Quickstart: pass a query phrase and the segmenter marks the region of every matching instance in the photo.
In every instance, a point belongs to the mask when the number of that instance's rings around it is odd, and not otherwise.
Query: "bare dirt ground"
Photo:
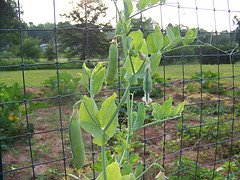
[[[45,102],[51,105],[46,108],[37,109],[29,114],[29,121],[33,123],[34,129],[34,134],[30,138],[30,142],[26,136],[24,141],[18,141],[6,151],[3,152],[3,165],[4,171],[9,171],[14,170],[13,172],[4,175],[4,179],[8,180],[17,179],[31,179],[33,176],[33,168],[31,167],[32,161],[34,165],[34,173],[38,178],[45,177],[48,179],[61,179],[64,171],[63,154],[63,150],[64,148],[64,153],[67,158],[66,165],[67,170],[72,172],[72,163],[70,158],[71,156],[67,131],[68,123],[72,110],[72,102],[68,100],[62,100],[61,109],[61,117],[59,113],[59,106],[54,102]],[[166,167],[170,167],[174,160],[178,159],[180,153],[184,156],[188,156],[195,161],[198,154],[199,164],[207,164],[215,161],[215,146],[196,148],[200,144],[207,144],[217,141],[215,140],[207,140],[196,137],[194,140],[188,141],[188,139],[181,139],[181,129],[179,129],[181,123],[187,124],[189,126],[194,126],[199,125],[199,114],[188,117],[187,113],[183,113],[183,119],[181,118],[163,123],[158,126],[146,128],[138,131],[136,139],[137,139],[144,143],[144,134],[145,132],[146,148],[144,155],[144,146],[137,147],[135,151],[139,153],[141,157],[145,158],[147,164],[164,155],[167,157],[164,161]],[[211,102],[216,103],[220,102],[217,94],[201,93],[203,94],[186,92],[184,98],[182,97],[181,88],[171,87],[167,87],[165,93],[166,97],[173,97],[175,105],[184,100],[185,100],[187,105],[195,104],[199,107],[202,102],[208,102],[211,106]],[[221,96],[220,100],[224,105],[226,107],[232,107],[232,99],[227,96]],[[31,88],[26,91],[36,94],[36,97],[43,97],[43,92],[39,89],[35,88]],[[91,137],[84,132],[84,137],[88,151],[91,149]],[[227,158],[228,155],[223,152],[218,151],[217,159]],[[163,102],[163,98],[154,98],[155,102]],[[240,119],[239,116],[234,120],[239,123]],[[16,171],[15,168],[27,167]],[[240,133],[238,128],[233,132]],[[105,97],[109,92],[101,94]],[[224,149],[227,153],[229,147]],[[186,149],[180,152],[181,148]],[[31,154],[29,144],[31,144]],[[136,99],[141,99],[140,97],[136,97]],[[217,115],[209,115],[213,117]],[[223,146],[227,146],[226,142]],[[162,163],[162,159],[158,162]]]

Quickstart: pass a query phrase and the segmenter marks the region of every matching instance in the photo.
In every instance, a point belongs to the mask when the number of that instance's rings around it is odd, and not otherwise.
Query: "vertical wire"
[[[53,5],[53,9],[54,27],[54,40],[56,64],[57,83],[57,97],[58,103],[59,121],[60,128],[61,140],[62,154],[63,158],[64,172],[65,179],[67,179],[66,163],[66,159],[64,143],[64,137],[63,132],[64,130],[62,120],[61,100],[60,80],[59,64],[58,55],[58,40],[57,29],[56,12],[56,5],[55,0],[52,1]]]
[[[179,155],[179,161],[178,159],[179,164],[178,168],[177,177],[179,180],[180,176],[180,170],[181,166],[180,166],[182,162],[182,155],[183,143],[183,139],[184,123],[184,116],[182,113],[181,118],[181,128],[180,132],[181,130],[180,139],[180,145],[179,150],[180,148]],[[184,62],[183,51],[181,56],[182,66],[182,100],[186,99],[185,98],[185,89],[184,91],[185,85],[185,77]],[[181,26],[180,10],[180,5],[178,0],[177,1],[178,5],[177,9],[178,7],[178,21],[180,33],[181,35],[181,31],[180,24]]]
[[[118,51],[118,89],[117,87],[118,95],[118,103],[120,103],[121,99],[121,64],[120,51]],[[122,118],[119,114],[118,120],[119,124],[119,128],[121,132],[122,129]],[[118,16],[117,7],[115,7],[115,12],[116,24],[115,28],[117,28],[118,20]],[[117,3],[117,0],[116,1]]]
[[[0,139],[0,180],[3,180],[3,168],[2,155],[2,147],[1,149],[2,145],[2,139]]]
[[[203,72],[202,61],[202,57],[201,48],[200,50],[199,58],[200,68],[200,90],[201,88],[200,95],[200,102],[201,100],[200,107],[200,115],[199,115],[200,117],[198,139],[199,139],[197,143],[197,155],[195,165],[194,179],[197,179],[198,169],[199,167],[198,166],[200,150],[200,147],[202,135],[202,126],[203,116],[202,112],[203,106],[203,101],[202,103],[203,99]],[[196,10],[196,14],[197,12],[197,0],[195,0]],[[197,16],[198,18],[198,13]]]
[[[146,168],[146,146],[147,142],[146,133],[146,129],[144,126],[143,131],[143,136],[144,140],[143,149],[143,155],[144,153],[143,161],[144,171]],[[143,32],[143,27],[144,29],[143,24],[143,16],[141,12],[140,15],[140,25],[139,29]],[[146,174],[144,174],[143,177],[144,180],[146,178]]]
[[[232,116],[231,133],[231,138],[229,152],[230,152],[230,156],[231,156],[231,154],[233,147],[234,128],[235,118],[234,114],[235,110],[235,99],[236,101],[235,92],[235,68],[234,63],[232,57],[234,58],[231,54],[231,58],[230,56],[228,57],[232,59],[231,60],[230,62],[232,66]],[[231,34],[231,22],[230,13],[231,13],[230,9],[229,0],[227,0],[228,10],[229,27],[230,32]],[[233,157],[230,157],[229,161],[228,166],[228,173],[227,178],[228,180],[230,175],[231,169],[231,164]],[[233,44],[231,36],[230,35],[231,42],[231,46],[232,48],[232,44]]]
[[[88,59],[88,62],[90,58],[89,47],[89,33],[88,35],[89,31],[88,25],[87,8],[88,8],[87,5],[87,0],[84,0],[85,22],[85,27],[84,32],[85,36],[84,41],[84,60]],[[91,134],[91,152],[92,166],[94,166],[95,162],[95,155],[94,148],[93,137]],[[94,167],[93,169],[92,167],[92,171],[93,179],[95,179],[96,178],[95,171]],[[90,81],[91,81],[89,78],[89,87],[90,85]]]
[[[166,124],[164,120],[163,125],[163,141],[162,154],[163,158],[162,159],[162,166],[165,170],[165,160],[166,156],[165,158],[166,154],[165,156],[166,146]],[[164,75],[163,80],[164,78],[163,89],[164,94],[163,96],[164,102],[166,99],[166,71],[165,62],[165,58],[163,55],[162,59],[163,65],[163,77]],[[163,33],[163,18],[162,7],[162,3],[160,6],[160,22],[161,30]]]
[[[200,97],[201,105],[200,109],[201,107],[200,112],[200,124],[199,135],[201,135],[201,131],[202,115],[202,88],[203,90],[202,84],[202,80],[203,82],[202,77],[202,56],[201,47],[200,50],[199,55],[198,59],[199,57],[200,69],[200,90],[201,88]],[[195,168],[194,179],[196,179],[196,177],[198,169],[197,170],[198,166],[199,150],[199,143],[198,141],[197,148],[197,154]],[[199,32],[200,27],[199,22],[198,6],[197,1],[197,0],[195,0],[196,14],[197,28]]]
[[[22,78],[23,86],[23,90],[24,100],[23,98],[25,112],[25,116],[27,127],[27,132],[28,142],[30,154],[31,165],[33,178],[33,179],[37,178],[35,176],[35,167],[33,157],[32,147],[31,138],[31,134],[29,130],[29,122],[28,111],[26,95],[26,87],[25,74],[24,67],[25,69],[23,54],[23,47],[22,36],[23,30],[22,32],[21,17],[20,0],[17,1],[18,8],[18,12],[19,30],[19,35],[20,49],[21,65]]]
[[[214,155],[213,170],[212,179],[216,178],[215,177],[216,165],[218,152],[219,138],[220,119],[220,65],[219,52],[217,49],[217,57],[218,67],[217,65],[218,69],[218,77],[217,84],[218,82],[217,90],[218,94],[217,113],[217,127],[216,134],[215,151]],[[216,17],[215,4],[214,0],[212,0],[213,5],[214,9],[214,22],[215,34],[217,37],[217,30],[216,21]]]

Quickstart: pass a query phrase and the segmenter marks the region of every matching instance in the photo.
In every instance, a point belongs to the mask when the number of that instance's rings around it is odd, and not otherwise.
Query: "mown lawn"
[[[43,82],[47,79],[52,76],[56,76],[56,70],[26,70],[24,74],[25,79],[25,83],[27,87],[38,87],[42,86]],[[0,83],[5,83],[10,85],[16,82],[20,84],[21,86],[23,83],[22,72],[20,71],[0,71]],[[165,71],[166,79],[170,80],[173,79],[182,79],[183,75],[183,70],[182,65],[170,65],[166,66]],[[200,65],[184,65],[184,78],[186,79],[190,79],[195,72],[200,72]],[[232,65],[220,65],[220,75],[221,77],[232,76]],[[62,69],[58,71],[61,73],[65,72],[71,74],[75,77],[79,76],[78,75],[77,73],[81,72],[81,69]],[[236,81],[236,85],[240,85],[240,64],[235,64],[234,67],[234,74],[239,76],[234,80]],[[216,65],[203,65],[202,68],[203,71],[207,71],[211,70],[213,72],[218,72],[218,66]],[[222,81],[220,82],[232,82],[232,78],[224,78],[220,80]],[[162,77],[164,73],[163,68],[164,70],[163,66],[159,66],[159,72]]]

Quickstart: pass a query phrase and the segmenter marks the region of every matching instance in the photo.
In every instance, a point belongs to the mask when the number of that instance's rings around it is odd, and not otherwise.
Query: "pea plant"
[[[157,23],[153,32],[148,35],[145,40],[142,30],[131,30],[131,19],[138,14],[164,2],[163,0],[139,0],[135,7],[131,0],[123,0],[124,10],[120,11],[115,0],[113,0],[117,10],[119,19],[116,27],[115,34],[110,45],[108,62],[106,67],[100,62],[92,70],[83,63],[83,73],[80,74],[83,83],[88,92],[89,96],[85,96],[73,106],[73,113],[70,119],[69,132],[70,141],[74,164],[77,169],[81,169],[84,165],[86,157],[85,156],[84,143],[81,130],[83,129],[93,136],[93,143],[101,147],[101,153],[99,156],[100,166],[94,168],[99,171],[98,180],[123,179],[135,180],[136,179],[141,179],[145,172],[155,165],[159,159],[155,161],[145,169],[141,162],[141,158],[134,153],[131,146],[133,142],[133,134],[145,127],[157,125],[167,120],[178,118],[181,114],[184,108],[184,102],[180,103],[175,108],[172,104],[173,100],[171,97],[162,104],[157,103],[151,98],[152,84],[152,77],[157,71],[163,54],[174,49],[187,46],[195,40],[197,32],[193,29],[189,29],[184,36],[181,35],[179,27],[167,27],[164,34]],[[95,95],[99,93],[104,84],[109,85],[117,81],[118,61],[120,57],[124,60],[121,68],[121,72],[124,77],[125,82],[124,92],[119,103],[115,103],[117,96],[115,93],[108,97],[98,106],[95,100]],[[117,133],[118,129],[118,112],[125,102],[127,105],[127,119],[126,132],[121,136]],[[134,103],[134,94],[130,92],[130,88],[141,80],[144,93],[144,97],[142,98],[142,102]],[[123,142],[121,146],[114,147],[114,152],[109,152],[107,149],[109,141],[112,137]],[[146,108],[151,109],[152,121],[148,123],[145,122],[146,116]],[[137,13],[133,14],[133,8],[137,9]],[[84,179],[88,179],[86,176],[82,175]],[[81,179],[73,175],[70,176]]]

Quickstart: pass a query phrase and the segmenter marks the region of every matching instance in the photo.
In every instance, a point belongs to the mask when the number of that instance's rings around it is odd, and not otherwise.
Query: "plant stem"
[[[103,135],[103,142],[101,147],[102,161],[102,167],[104,180],[107,180],[106,165],[106,160],[105,149],[104,134]]]

